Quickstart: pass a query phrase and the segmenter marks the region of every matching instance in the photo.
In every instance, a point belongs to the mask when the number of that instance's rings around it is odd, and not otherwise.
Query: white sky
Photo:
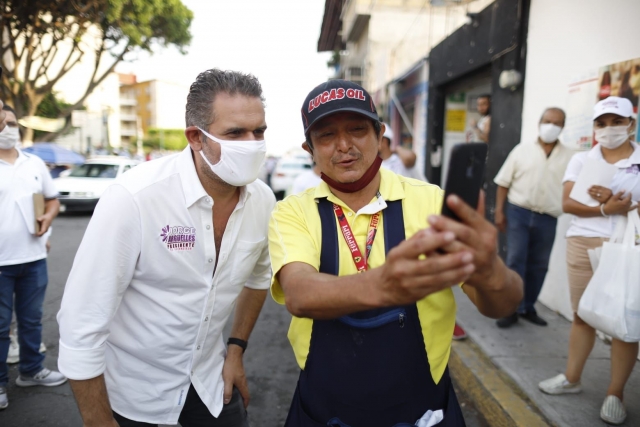
[[[193,38],[187,55],[183,56],[174,49],[158,50],[154,56],[143,55],[135,62],[119,64],[118,72],[134,72],[140,81],[155,79],[168,80],[189,86],[199,72],[213,67],[252,73],[260,79],[266,100],[266,117],[268,128],[266,135],[268,152],[280,155],[292,147],[299,147],[304,139],[300,115],[300,108],[308,92],[314,87],[327,79],[329,72],[326,65],[330,53],[317,54],[316,50],[324,9],[325,0],[241,0],[225,1],[182,0],[194,13],[191,29]],[[186,102],[186,98],[175,101],[181,105]]]

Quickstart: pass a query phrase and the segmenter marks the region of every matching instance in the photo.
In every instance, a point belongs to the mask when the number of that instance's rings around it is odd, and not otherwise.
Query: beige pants
[[[593,275],[593,272],[587,250],[594,249],[603,245],[608,239],[596,237],[569,237],[567,240],[567,257],[566,255],[571,305],[574,312],[578,311],[579,302],[589,282]]]

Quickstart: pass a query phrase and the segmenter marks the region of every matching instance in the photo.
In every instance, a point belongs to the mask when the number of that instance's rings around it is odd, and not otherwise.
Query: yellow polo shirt
[[[437,186],[413,179],[404,177],[381,168],[380,199],[374,198],[370,204],[355,213],[333,194],[325,182],[300,194],[290,196],[277,204],[271,219],[269,233],[269,245],[273,274],[271,293],[275,301],[281,304],[285,304],[285,296],[276,275],[284,265],[294,262],[304,262],[319,271],[321,243],[321,224],[316,199],[325,198],[342,207],[359,247],[364,250],[371,216],[387,207],[386,201],[402,200],[406,239],[428,226],[427,216],[440,213],[443,196],[442,190]],[[424,340],[433,379],[437,384],[444,373],[448,362],[455,319],[456,305],[451,289],[447,289],[428,296],[417,302],[417,306]],[[293,316],[288,334],[299,368],[304,369],[310,345],[313,320]],[[339,246],[339,276],[358,274],[348,247],[337,224]],[[378,267],[385,263],[384,216],[380,222],[369,260],[370,269]]]

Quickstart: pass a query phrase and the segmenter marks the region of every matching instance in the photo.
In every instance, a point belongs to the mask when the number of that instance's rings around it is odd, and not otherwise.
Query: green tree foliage
[[[147,134],[149,135],[143,141],[143,145],[151,149],[160,149],[176,151],[184,149],[187,146],[188,142],[184,134],[184,129],[169,129],[149,128]]]
[[[0,45],[0,56],[4,70],[0,87],[0,95],[3,101],[13,106],[19,116],[34,115],[47,95],[51,93],[55,84],[82,60],[87,53],[91,52],[96,56],[91,65],[91,76],[82,96],[60,110],[58,117],[70,117],[71,111],[82,106],[87,97],[113,70],[120,61],[132,59],[136,52],[151,51],[154,46],[176,46],[183,54],[191,39],[190,27],[193,13],[178,0],[4,0],[0,4],[0,25],[4,36]],[[49,139],[57,136],[49,134],[44,138]],[[30,133],[28,129],[26,139],[30,139]]]

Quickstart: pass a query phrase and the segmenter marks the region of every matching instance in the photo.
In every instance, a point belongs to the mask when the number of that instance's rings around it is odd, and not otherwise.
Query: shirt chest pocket
[[[233,284],[235,285],[244,286],[251,274],[254,270],[255,266],[258,261],[265,243],[265,239],[264,238],[255,242],[249,241],[238,240],[233,252],[231,255],[232,257],[232,271],[231,275]]]
[[[15,188],[22,192],[29,194],[38,193],[43,193],[43,185],[41,179],[37,174],[29,173],[24,176],[16,177],[15,185],[16,184]]]

